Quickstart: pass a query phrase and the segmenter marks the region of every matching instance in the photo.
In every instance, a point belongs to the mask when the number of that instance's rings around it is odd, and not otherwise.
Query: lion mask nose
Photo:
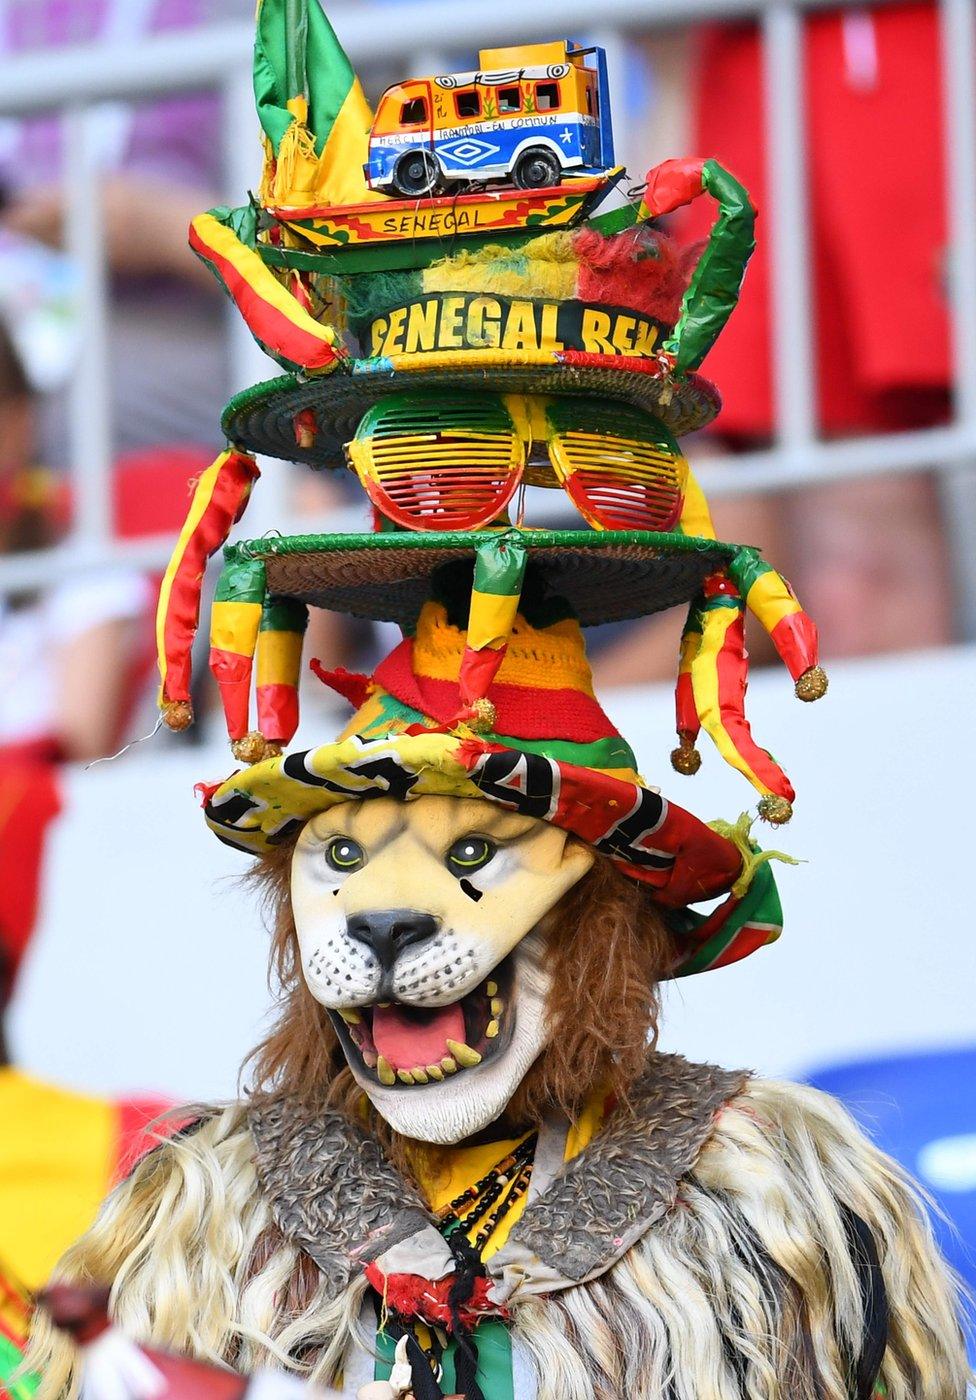
[[[407,909],[395,909],[352,915],[347,920],[347,932],[350,937],[366,945],[376,956],[383,971],[390,972],[401,953],[409,946],[427,939],[437,931],[439,920],[431,914]]]

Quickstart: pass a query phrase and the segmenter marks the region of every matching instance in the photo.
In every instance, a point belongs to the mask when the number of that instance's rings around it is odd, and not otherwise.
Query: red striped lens
[[[546,413],[550,431],[548,450],[554,473],[588,523],[598,529],[665,531],[672,529],[680,518],[688,467],[676,441],[656,419],[628,405],[580,399],[547,402]]]
[[[367,412],[346,452],[368,496],[381,513],[396,524],[411,530],[472,530],[493,523],[504,511],[522,480],[526,454],[513,420],[500,397],[466,392],[453,397],[410,393],[389,396]]]

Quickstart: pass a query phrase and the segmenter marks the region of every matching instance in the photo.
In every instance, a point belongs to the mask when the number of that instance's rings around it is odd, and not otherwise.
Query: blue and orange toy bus
[[[371,131],[366,175],[370,188],[407,198],[428,197],[441,191],[499,182],[533,190],[557,186],[565,176],[606,174],[614,159],[605,51],[599,47],[583,48],[569,41],[480,51],[479,71],[412,79],[390,86],[380,99]]]

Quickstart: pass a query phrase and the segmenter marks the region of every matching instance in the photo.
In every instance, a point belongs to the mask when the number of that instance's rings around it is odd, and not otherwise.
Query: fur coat
[[[566,1123],[546,1122],[540,1133],[529,1203],[507,1242],[488,1264],[494,1300],[510,1320],[516,1400],[866,1400],[964,1400],[969,1375],[959,1325],[954,1284],[938,1254],[918,1191],[897,1165],[871,1145],[836,1102],[819,1092],[654,1054],[629,1098],[578,1157],[562,1163]],[[377,1142],[339,1113],[314,1114],[293,1100],[271,1098],[207,1111],[192,1128],[159,1146],[109,1198],[94,1226],[63,1259],[58,1276],[114,1283],[115,1319],[140,1340],[237,1367],[284,1366],[354,1394],[371,1375],[376,1316],[364,1266],[441,1278],[453,1265],[423,1199],[383,1156]],[[39,1400],[55,1400],[72,1386],[72,1351],[41,1322],[29,1357],[43,1377]]]

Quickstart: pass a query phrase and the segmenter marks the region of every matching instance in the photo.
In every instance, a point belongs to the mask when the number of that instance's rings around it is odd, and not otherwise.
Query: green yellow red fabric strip
[[[750,885],[741,898],[732,895],[710,914],[702,915],[690,909],[683,909],[669,916],[669,923],[684,951],[674,975],[685,976],[732,963],[779,937],[782,930],[782,907],[772,871],[768,863],[756,866]]]
[[[261,473],[251,455],[228,450],[220,455],[198,480],[187,517],[163,578],[157,607],[156,628],[158,663],[161,682],[160,703],[190,700],[191,660],[192,643],[198,626],[202,583],[207,561],[226,540],[231,528],[241,517],[253,484]]]
[[[507,651],[508,639],[516,616],[527,560],[527,549],[518,532],[513,530],[500,535],[492,534],[478,540],[475,546],[475,563],[466,642],[459,669],[460,718],[476,718],[472,708],[483,701]]]
[[[648,173],[641,211],[643,217],[655,217],[668,213],[706,192],[718,203],[718,212],[705,247],[686,290],[674,329],[661,348],[672,359],[674,374],[683,375],[698,368],[724,326],[736,304],[746,266],[755,246],[755,210],[744,187],[715,160],[669,160]]]
[[[745,712],[745,698],[747,683],[747,659],[744,640],[744,604],[729,583],[730,592],[708,598],[702,605],[703,630],[701,642],[690,669],[694,705],[701,723],[726,761],[740,772],[763,794],[774,794],[792,802],[794,791],[785,774],[770,754],[755,742]]]
[[[258,344],[285,368],[297,371],[323,373],[336,367],[342,355],[332,328],[319,324],[276,277],[249,241],[254,235],[253,210],[218,207],[194,218],[189,233],[190,248],[210,270],[237,308]]]
[[[233,558],[225,564],[218,581],[211,617],[209,665],[218,687],[231,740],[241,739],[248,731],[253,660],[262,618],[266,589],[265,567],[262,560],[247,558]]]

